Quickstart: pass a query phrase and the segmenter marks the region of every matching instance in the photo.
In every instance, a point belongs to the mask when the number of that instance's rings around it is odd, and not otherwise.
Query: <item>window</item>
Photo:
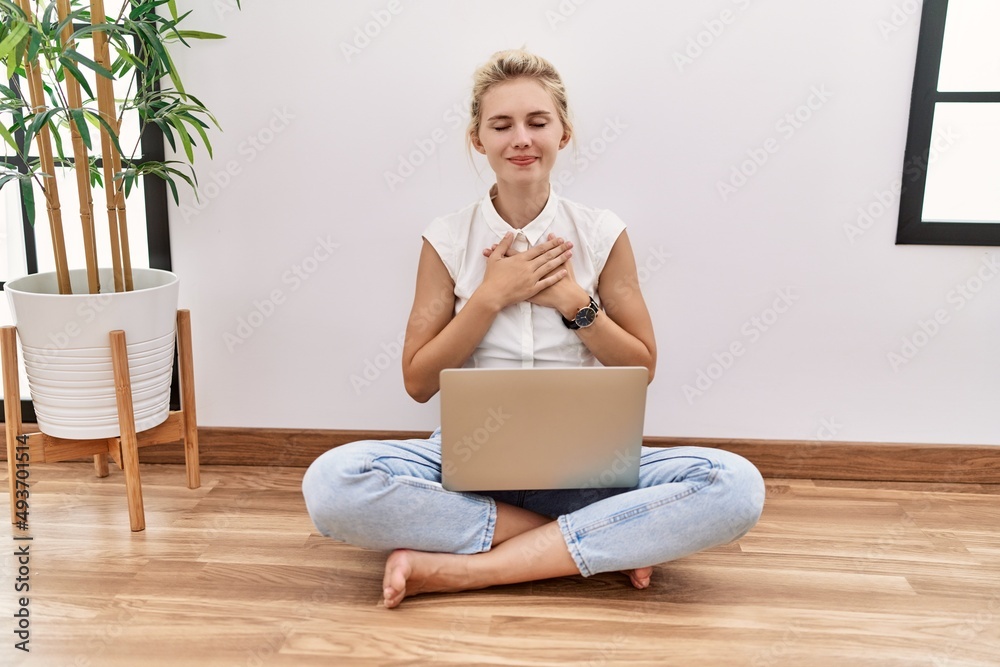
[[[1000,38],[1000,4],[994,0],[937,0],[923,3],[922,16],[901,187],[897,244],[1000,245]]]

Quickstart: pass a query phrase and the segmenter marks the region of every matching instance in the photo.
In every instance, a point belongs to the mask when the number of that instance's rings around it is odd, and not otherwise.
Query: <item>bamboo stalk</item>
[[[119,228],[119,235],[124,277],[126,292],[134,289],[128,236],[126,208],[123,181],[119,181],[115,189],[115,203]],[[115,151],[113,155],[115,174],[122,170],[121,156]],[[116,127],[116,133],[120,133],[120,122]]]
[[[58,287],[60,294],[69,294],[72,290],[70,284],[58,189],[49,128],[46,124],[41,127],[36,137],[42,171],[51,176],[48,183],[43,185],[54,253]],[[33,113],[43,113],[46,109],[41,72],[37,59],[33,64],[26,56],[24,65],[28,82],[31,108]],[[18,0],[18,4],[30,20],[34,20],[29,0]]]
[[[125,292],[134,290],[128,235],[127,215],[123,181],[118,181],[114,189],[115,195],[115,205],[119,236],[119,248],[121,253]],[[113,173],[119,173],[122,169],[122,162],[121,155],[115,150],[112,155],[113,159]],[[101,47],[105,66],[110,69],[110,55],[106,38],[105,38]],[[113,125],[116,134],[120,137],[121,119],[115,112],[112,105]],[[103,0],[101,0],[102,5],[101,9],[103,13]]]
[[[80,216],[83,233],[89,292],[93,294],[100,292],[93,214],[93,201],[89,175],[89,158],[87,148],[76,124],[71,117],[70,126],[74,153],[75,169],[80,207]],[[70,107],[74,109],[83,109],[80,83],[68,73],[65,78],[68,98]],[[57,10],[60,21],[64,21],[70,13],[70,0],[57,0]],[[73,31],[68,23],[63,29],[62,38],[67,49],[73,47],[71,36]],[[104,466],[106,469],[106,457]]]
[[[101,132],[102,155],[105,189],[105,195],[111,243],[112,265],[116,292],[125,290],[124,284],[118,214],[115,191],[115,151],[107,128],[102,125]],[[114,103],[113,85],[111,80],[97,75],[97,92],[99,113],[116,132],[118,132]],[[94,58],[97,63],[110,70],[111,66],[106,35],[103,31],[95,31],[93,35]],[[104,23],[106,19],[103,0],[91,0],[91,23],[96,26]]]

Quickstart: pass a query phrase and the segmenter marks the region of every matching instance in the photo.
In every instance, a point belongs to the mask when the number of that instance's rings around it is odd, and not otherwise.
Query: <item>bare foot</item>
[[[391,553],[386,562],[383,581],[383,603],[386,608],[393,608],[399,605],[408,593],[407,585],[413,574],[412,556],[410,550],[398,549]],[[409,591],[411,595],[416,593],[416,582],[412,582]]]
[[[652,572],[652,567],[645,567],[622,571],[625,575],[629,577],[633,586],[637,589],[644,589],[649,586]]]
[[[395,608],[407,597],[426,592],[455,592],[477,587],[468,580],[466,569],[462,565],[469,556],[424,552],[406,549],[397,549],[391,553],[386,562],[383,581],[383,603],[386,608]]]

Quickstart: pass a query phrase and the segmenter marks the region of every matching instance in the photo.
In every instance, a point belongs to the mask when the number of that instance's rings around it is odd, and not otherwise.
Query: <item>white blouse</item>
[[[434,220],[422,234],[437,252],[455,284],[455,313],[460,311],[483,279],[487,260],[482,251],[501,240],[506,233],[515,232],[513,249],[523,251],[545,241],[550,232],[573,243],[573,269],[577,281],[598,303],[597,286],[612,246],[625,228],[624,222],[611,211],[590,208],[561,198],[551,191],[547,203],[538,216],[522,229],[515,230],[497,213],[490,195],[454,213]],[[502,310],[465,367],[519,367],[586,366],[600,365],[575,332],[564,326],[561,314],[553,309],[521,301]]]

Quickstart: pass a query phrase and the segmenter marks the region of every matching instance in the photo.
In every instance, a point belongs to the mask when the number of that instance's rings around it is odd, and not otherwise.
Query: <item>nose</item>
[[[514,148],[525,148],[529,146],[531,142],[527,127],[522,125],[515,126],[514,134],[512,139]]]

